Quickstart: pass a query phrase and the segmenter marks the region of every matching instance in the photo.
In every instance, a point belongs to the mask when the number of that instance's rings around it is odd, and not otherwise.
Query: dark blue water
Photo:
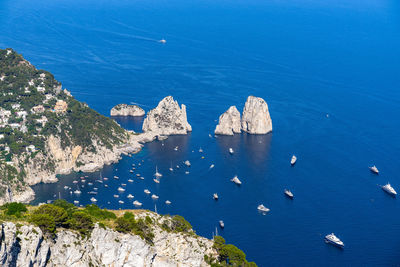
[[[154,209],[154,203],[160,213],[181,214],[189,220],[199,234],[210,237],[220,219],[226,223],[221,235],[245,251],[249,259],[261,265],[400,265],[400,201],[385,194],[377,185],[389,182],[399,191],[400,109],[400,5],[398,1],[359,0],[229,1],[98,1],[45,0],[41,2],[24,0],[2,0],[0,4],[0,48],[13,47],[35,65],[52,72],[74,96],[105,115],[117,103],[139,103],[147,110],[155,106],[162,97],[170,95],[188,106],[188,118],[193,127],[192,134],[146,145],[142,152],[132,157],[125,157],[117,164],[103,168],[101,176],[110,178],[108,189],[97,182],[99,206],[111,208],[133,208],[125,196],[130,193],[148,209]],[[275,132],[265,136],[240,135],[232,137],[210,138],[219,115],[233,104],[242,110],[246,97],[251,94],[263,97],[268,102]],[[81,175],[69,175],[56,184],[35,186],[38,201],[44,201],[61,192],[62,197],[74,200],[63,188]],[[323,236],[335,232],[347,245],[343,251],[323,243]],[[137,171],[146,178],[128,183],[130,165],[143,161]],[[112,197],[120,183],[127,183],[127,191],[120,197],[126,201],[122,206]],[[186,175],[184,166],[169,174],[170,163],[180,164],[187,159],[191,160],[190,174]],[[118,120],[128,129],[140,129],[140,120]],[[160,184],[155,184],[151,178],[156,165],[164,175]],[[161,197],[155,204],[143,191],[145,187]],[[256,207],[260,202],[272,210],[265,216],[258,213]],[[375,163],[382,173],[378,176],[372,175],[366,167]],[[236,173],[244,184],[239,188],[228,180]],[[286,187],[294,191],[295,199],[291,201],[283,196]],[[293,152],[298,156],[298,163],[292,169],[288,163]],[[87,205],[91,196],[84,194],[78,200]],[[212,192],[218,192],[220,196],[218,203],[212,200]],[[100,174],[92,173],[87,180],[97,180]],[[229,146],[237,152],[231,157],[227,152]],[[163,37],[168,41],[164,46],[156,41]],[[163,202],[167,199],[173,202],[168,208]],[[198,150],[201,146],[204,150],[204,160]],[[82,191],[90,191],[87,181]],[[216,164],[213,170],[208,169],[211,163]],[[115,175],[120,176],[120,180],[111,179]],[[180,151],[172,150],[178,144]]]

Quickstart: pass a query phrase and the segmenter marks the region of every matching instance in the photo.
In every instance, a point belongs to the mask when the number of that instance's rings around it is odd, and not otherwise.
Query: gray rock
[[[235,133],[241,133],[241,125],[240,114],[236,107],[237,106],[231,106],[230,108],[219,117],[219,124],[217,125],[215,130],[215,134],[222,135],[232,135]]]
[[[111,109],[110,114],[112,116],[143,116],[145,115],[145,111],[143,109],[136,105],[118,104]]]
[[[269,113],[268,106],[264,99],[257,97],[249,96],[246,101],[242,116],[242,122],[241,120],[242,130],[251,134],[266,134],[272,131],[272,121]]]
[[[154,110],[149,111],[143,123],[143,127],[142,128],[143,132],[152,132],[157,135],[177,135],[186,134],[192,130],[191,125],[187,121],[186,106],[182,104],[180,108],[178,102],[174,100],[172,96],[167,96],[159,102],[158,106]]]

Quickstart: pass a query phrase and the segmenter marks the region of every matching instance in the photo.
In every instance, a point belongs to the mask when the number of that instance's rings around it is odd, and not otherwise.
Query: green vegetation
[[[17,217],[18,218],[20,218],[23,213],[27,211],[27,209],[25,205],[21,203],[11,202],[13,203],[7,203],[0,208],[3,210],[5,210],[5,214],[8,215],[13,215]]]
[[[135,216],[130,212],[126,212],[123,216],[116,219],[116,225],[115,229],[119,232],[126,233],[133,233],[140,236],[143,239],[148,242],[152,244],[153,242],[154,235],[151,229],[151,220],[148,216],[144,221],[143,219],[135,220]],[[149,218],[150,220],[146,219]]]
[[[246,256],[244,252],[235,246],[231,244],[225,244],[224,238],[220,236],[214,236],[214,247],[218,253],[218,259],[214,259],[205,255],[205,259],[211,266],[216,267],[234,266],[253,267],[258,266],[253,262],[249,262],[246,260]]]
[[[171,217],[171,220],[163,220],[165,221],[161,224],[161,228],[166,231],[171,232],[180,232],[185,233],[194,234],[194,232],[190,223],[183,218],[184,217],[177,215],[175,215]]]

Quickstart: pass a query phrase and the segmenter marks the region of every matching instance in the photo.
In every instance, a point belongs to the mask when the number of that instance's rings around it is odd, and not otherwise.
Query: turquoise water
[[[74,96],[105,115],[116,103],[138,103],[148,110],[167,94],[188,106],[188,119],[194,130],[190,135],[147,144],[140,153],[132,157],[125,157],[117,164],[104,168],[101,176],[110,178],[108,189],[97,183],[99,206],[110,208],[133,208],[125,196],[130,193],[148,209],[154,209],[155,203],[159,213],[181,214],[191,222],[196,232],[210,238],[220,218],[225,221],[225,229],[219,232],[225,239],[243,249],[249,259],[261,265],[400,265],[399,249],[400,217],[398,200],[385,194],[378,186],[390,181],[395,189],[400,190],[398,155],[400,147],[400,73],[400,4],[396,1],[315,1],[311,0],[277,1],[53,1],[2,0],[0,4],[0,48],[12,47],[37,67],[51,71]],[[275,132],[262,136],[239,135],[232,137],[209,138],[208,134],[213,132],[219,115],[232,104],[242,110],[246,97],[251,94],[262,97],[268,102]],[[57,184],[35,186],[38,202],[53,198],[54,193],[75,201],[62,187],[81,175],[68,175]],[[324,243],[322,238],[333,231],[344,241],[347,248],[340,250]],[[137,171],[146,178],[128,184],[130,164],[143,161]],[[121,205],[113,197],[121,183],[127,183],[127,191],[121,195],[126,204]],[[127,129],[140,129],[141,120],[118,120]],[[156,166],[163,175],[160,185],[155,184],[151,178]],[[256,207],[260,202],[272,210],[266,215],[258,214]],[[99,179],[100,173],[92,173],[82,192],[91,191],[88,181]],[[295,196],[293,202],[283,196],[284,187],[291,189]],[[244,184],[238,188],[228,180],[237,174]],[[376,164],[382,173],[378,176],[370,173],[367,166]],[[161,198],[155,202],[142,191],[147,188]],[[181,162],[187,159],[192,162],[188,176]],[[296,166],[290,167],[289,161],[293,153],[299,158]],[[90,195],[83,194],[79,199],[82,204],[89,204]],[[182,167],[172,173],[168,172],[171,162]],[[237,152],[231,157],[226,150],[231,146]],[[212,198],[213,192],[218,192],[220,199],[217,203]],[[164,46],[156,41],[163,38],[168,41]],[[198,150],[201,146],[204,151],[202,160]],[[170,206],[164,204],[166,198],[173,202]],[[176,152],[172,149],[177,145],[182,149]],[[216,168],[208,170],[212,162]]]

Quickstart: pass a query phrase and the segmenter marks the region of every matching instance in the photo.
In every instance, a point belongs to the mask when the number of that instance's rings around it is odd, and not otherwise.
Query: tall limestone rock
[[[264,99],[258,97],[250,96],[246,100],[245,106],[243,111],[241,124],[242,126],[242,130],[250,134],[266,134],[272,131],[272,121],[269,113],[268,106]]]
[[[143,132],[152,132],[158,135],[179,135],[186,134],[192,130],[191,125],[187,121],[186,106],[182,104],[180,108],[178,102],[174,100],[172,96],[167,96],[159,102],[158,106],[154,110],[149,111],[143,123],[142,128]]]
[[[222,135],[232,135],[235,133],[241,133],[241,128],[240,113],[237,109],[236,106],[231,106],[230,108],[219,117],[219,124],[217,125],[215,130],[215,134]]]

